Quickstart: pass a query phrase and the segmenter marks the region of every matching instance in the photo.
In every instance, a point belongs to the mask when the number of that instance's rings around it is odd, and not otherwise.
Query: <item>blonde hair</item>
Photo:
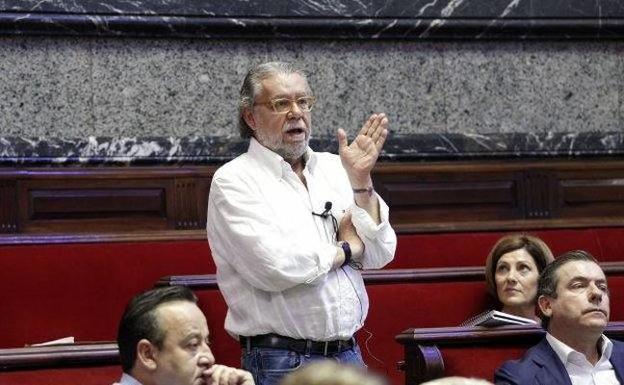
[[[494,385],[490,382],[482,379],[459,377],[450,377],[442,378],[434,380],[421,384],[422,385]]]
[[[279,385],[385,385],[386,383],[381,377],[367,372],[362,368],[350,365],[344,365],[332,360],[324,360],[309,364],[287,375]]]

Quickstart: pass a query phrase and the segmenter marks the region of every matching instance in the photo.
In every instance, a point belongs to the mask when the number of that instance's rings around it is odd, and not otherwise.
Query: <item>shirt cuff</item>
[[[312,275],[305,280],[305,284],[314,284],[319,282],[319,277],[324,277],[331,269],[333,265],[335,257],[338,251],[337,246],[330,244],[322,244],[318,251],[318,268],[314,275]]]
[[[349,209],[352,215],[352,221],[359,233],[370,239],[375,239],[380,232],[387,226],[389,225],[389,209],[386,203],[375,193],[378,199],[379,207],[380,223],[376,224],[366,210],[360,207],[354,202]]]

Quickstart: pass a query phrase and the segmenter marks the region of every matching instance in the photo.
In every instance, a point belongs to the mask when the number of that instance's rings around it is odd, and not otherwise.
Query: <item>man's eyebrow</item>
[[[288,96],[284,94],[276,94],[270,97],[271,100],[276,99],[288,98]]]
[[[200,339],[201,341],[202,337],[201,334],[198,332],[193,332],[189,334],[183,339],[183,342],[188,342],[193,339],[196,338]]]
[[[275,95],[274,95],[270,98],[271,100],[278,99],[290,99],[290,94],[280,93]],[[298,92],[294,94],[295,96],[296,97],[311,96],[311,93],[306,91],[302,92]]]
[[[589,282],[593,280],[594,281],[598,283],[607,283],[607,279],[605,278],[593,279],[583,276],[574,276],[576,277],[572,277],[569,281],[569,283],[580,282]]]
[[[569,283],[580,282],[588,282],[589,280],[589,279],[583,276],[573,276],[569,281]]]

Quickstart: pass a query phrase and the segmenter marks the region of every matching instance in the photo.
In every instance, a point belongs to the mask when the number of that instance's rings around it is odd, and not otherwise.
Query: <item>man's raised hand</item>
[[[362,127],[355,139],[348,145],[346,132],[342,129],[338,130],[339,153],[343,166],[346,170],[353,188],[368,188],[371,184],[370,173],[373,168],[382,149],[388,134],[388,119],[384,113],[372,114]]]

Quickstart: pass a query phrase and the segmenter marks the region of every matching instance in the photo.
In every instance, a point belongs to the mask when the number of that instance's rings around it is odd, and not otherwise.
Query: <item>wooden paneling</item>
[[[206,219],[206,213],[209,187],[211,178],[176,178],[175,183],[175,228],[179,230],[199,229],[205,227]]]
[[[18,231],[17,222],[17,206],[16,181],[14,180],[4,180],[0,179],[0,233],[14,233]]]
[[[552,172],[531,170],[519,173],[519,191],[518,196],[521,203],[523,213],[526,218],[531,219],[550,218],[556,215],[557,211],[557,195],[558,191],[555,177]]]
[[[376,189],[391,207],[391,222],[413,224],[439,222],[442,217],[452,217],[453,221],[492,220],[500,220],[521,218],[517,188],[517,180],[513,174],[507,173],[481,175],[476,173],[464,174],[459,180],[458,175],[441,173],[419,181],[419,175],[409,174],[398,174],[380,175],[375,178]]]
[[[19,221],[24,232],[45,232],[58,230],[63,231],[88,232],[98,228],[112,230],[154,229],[168,229],[168,223],[174,211],[172,206],[173,184],[171,179],[156,178],[152,179],[93,178],[91,174],[83,179],[48,179],[18,181],[19,211]]]
[[[618,160],[512,160],[486,160],[465,162],[403,163],[379,163],[374,172],[375,188],[391,207],[391,222],[398,233],[504,230],[616,226],[624,226],[624,161]],[[164,233],[201,230],[205,227],[207,200],[211,178],[217,166],[99,167],[0,169],[0,232],[26,235],[119,234],[125,239],[134,234],[139,238],[162,237]],[[192,236],[205,237],[201,231]]]
[[[51,219],[96,218],[121,217],[145,217],[166,218],[165,191],[161,188],[144,189],[134,188],[113,188],[101,189],[86,188],[82,189],[29,189],[28,193],[29,205],[28,220]]]
[[[9,186],[13,186],[13,203],[8,199],[0,200],[0,213],[14,208],[15,213],[14,226],[8,232],[30,234],[90,234],[117,233],[156,234],[163,231],[201,229],[205,228],[208,186],[215,167],[182,167],[78,167],[34,169],[0,169],[0,186]],[[0,196],[10,194],[0,187]]]
[[[610,178],[580,179],[566,179],[560,181],[561,199],[560,215],[565,218],[611,217],[612,218],[620,218],[624,216],[624,179],[618,176]]]
[[[624,226],[624,162],[617,160],[550,160],[510,161],[486,161],[416,164],[383,164],[376,168],[375,185],[377,190],[390,206],[391,223],[400,232],[431,232],[538,229],[543,228],[564,228],[594,226]]]

